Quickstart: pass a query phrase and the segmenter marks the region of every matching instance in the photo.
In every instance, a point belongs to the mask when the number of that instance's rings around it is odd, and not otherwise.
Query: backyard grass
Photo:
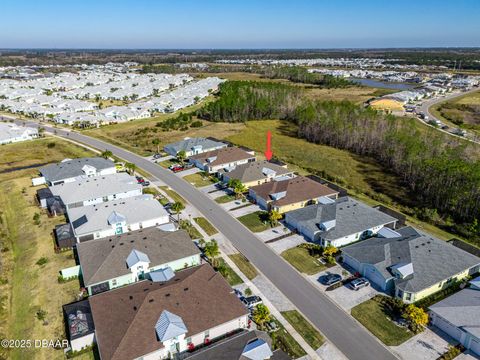
[[[272,340],[272,345],[273,349],[281,349],[291,357],[291,358],[296,359],[302,357],[306,355],[305,351],[291,335],[286,330],[283,326],[279,321],[272,317],[272,319],[277,324],[278,330],[269,334]]]
[[[160,189],[162,189],[162,191],[166,193],[167,196],[171,198],[174,202],[179,202],[185,204],[186,204],[186,200],[173,190],[167,186],[160,186]]]
[[[202,217],[197,217],[193,219],[205,232],[207,235],[211,236],[217,234],[218,232],[216,229],[206,218]]]
[[[180,220],[180,228],[186,230],[192,240],[195,240],[203,238],[202,237],[201,233],[192,225],[190,221],[186,220]]]
[[[249,280],[253,280],[258,274],[257,270],[255,268],[243,254],[239,253],[235,254],[229,255],[230,259],[235,263],[240,270]]]
[[[216,182],[212,181],[211,177],[201,172],[197,172],[199,173],[196,173],[184,176],[183,179],[192,184],[196,187],[200,188],[201,187],[207,186],[215,183]]]
[[[65,339],[64,326],[61,305],[74,301],[79,291],[80,283],[76,280],[61,284],[57,282],[58,270],[75,265],[75,261],[71,250],[55,254],[53,239],[51,233],[55,225],[65,222],[63,217],[49,218],[45,212],[38,208],[34,199],[36,188],[31,186],[31,177],[37,174],[38,168],[34,167],[27,169],[22,167],[92,154],[79,147],[58,139],[47,138],[21,143],[0,146],[0,245],[1,249],[0,298],[0,338],[21,339]],[[11,359],[64,359],[63,350],[46,349],[10,349],[8,354],[2,354],[0,349],[0,357]],[[45,322],[38,320],[36,314],[39,309],[46,312]],[[32,219],[35,213],[40,213],[40,225],[35,225]],[[19,170],[6,173],[1,171],[10,168],[24,168]],[[45,258],[43,265],[36,265],[40,258]],[[47,147],[52,141],[56,146]]]
[[[293,327],[315,351],[324,343],[324,339],[320,333],[296,310],[291,310],[282,312],[282,314],[286,319]]]
[[[253,232],[261,232],[267,230],[271,228],[271,224],[268,220],[268,213],[264,211],[255,211],[257,212],[250,213],[237,218],[239,221]]]
[[[222,204],[230,202],[236,200],[235,196],[233,195],[227,194],[222,196],[221,196],[214,199],[216,203]]]
[[[216,268],[231,286],[233,286],[238,285],[243,283],[242,279],[239,276],[225,261],[223,258],[220,257],[216,259]]]
[[[299,271],[308,275],[313,275],[327,268],[319,262],[316,258],[310,255],[307,249],[298,247],[295,247],[284,251],[280,255]]]
[[[398,346],[413,336],[413,333],[403,328],[398,326],[388,318],[388,314],[382,304],[374,299],[370,299],[352,308],[351,315],[361,323],[380,340],[386,345],[391,346]]]

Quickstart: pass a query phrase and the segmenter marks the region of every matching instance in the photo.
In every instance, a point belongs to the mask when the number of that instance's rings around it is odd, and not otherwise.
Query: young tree
[[[187,155],[185,151],[183,150],[179,152],[178,152],[176,157],[177,157],[178,160],[182,163],[184,163],[187,157]]]
[[[227,186],[233,190],[237,199],[241,197],[243,193],[247,190],[245,186],[239,179],[230,179],[227,185]]]
[[[157,154],[160,153],[159,148],[160,141],[157,137],[156,139],[153,139],[152,142],[153,145],[157,146]]]
[[[324,256],[326,257],[330,257],[334,255],[338,252],[338,250],[335,246],[329,245],[327,245],[324,250],[323,253]]]
[[[259,325],[260,329],[262,329],[265,323],[270,321],[271,319],[270,311],[269,311],[268,307],[263,304],[258,304],[255,308],[253,312],[253,319],[256,324]]]
[[[177,214],[177,220],[180,221],[180,215],[181,211],[185,209],[184,203],[176,201],[178,202],[174,202],[171,206],[172,211],[176,214]]]
[[[216,266],[216,259],[220,254],[218,243],[213,239],[206,243],[205,244],[204,249],[204,253],[211,262],[214,267]]]
[[[277,225],[279,220],[283,217],[282,216],[278,211],[274,210],[270,210],[269,215],[269,220],[272,226],[273,227]]]
[[[103,158],[107,159],[113,156],[113,154],[110,150],[106,150],[102,152],[101,155]]]
[[[416,333],[423,331],[424,327],[427,325],[429,320],[428,315],[422,308],[418,307],[413,304],[409,304],[405,309],[404,314],[403,312],[403,317],[409,322],[411,330]]]

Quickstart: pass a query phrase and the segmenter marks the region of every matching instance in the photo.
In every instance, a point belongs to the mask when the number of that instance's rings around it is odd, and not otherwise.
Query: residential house
[[[79,178],[76,182],[66,182],[50,187],[52,194],[61,198],[64,204],[67,209],[92,205],[113,200],[142,195],[142,185],[139,184],[135,177],[131,176],[126,173],[116,173],[109,175]]]
[[[319,198],[327,197],[333,199],[337,199],[338,192],[307,177],[300,176],[290,179],[272,181],[249,188],[249,196],[262,208],[269,211],[274,210],[283,213],[304,207],[313,204],[317,203]]]
[[[431,324],[443,331],[460,343],[467,349],[480,356],[480,277],[469,283],[469,287],[462,290],[434,304],[429,307],[430,313]]]
[[[110,160],[98,157],[92,158],[66,159],[59,163],[48,165],[40,168],[40,175],[45,178],[45,182],[50,186],[65,183],[72,182],[84,177],[89,177],[102,176],[116,173],[115,164]]]
[[[175,156],[181,151],[185,151],[187,157],[227,147],[227,144],[207,138],[198,137],[196,138],[186,138],[183,140],[174,143],[168,144],[164,147],[164,151],[170,155]]]
[[[88,299],[87,299],[65,305],[63,305],[63,310],[66,328],[66,332],[70,342],[70,347],[72,351],[79,351],[93,344],[95,335],[95,330],[90,305]]]
[[[383,290],[408,303],[414,302],[448,287],[457,281],[477,272],[480,267],[480,258],[470,254],[446,242],[422,233],[411,227],[405,227],[394,231],[387,228],[380,232],[379,236],[347,246],[342,249],[343,262],[348,265],[375,284]]]
[[[169,214],[157,200],[150,194],[143,195],[101,203],[89,206],[71,208],[67,210],[67,216],[72,226],[73,236],[80,242],[117,235],[132,231],[168,223],[169,221]]]
[[[202,170],[209,173],[216,173],[221,170],[227,169],[231,170],[240,165],[255,161],[256,159],[253,151],[247,151],[237,147],[227,147],[191,156],[189,161]]]
[[[152,227],[107,238],[77,244],[76,250],[81,268],[81,272],[84,285],[90,295],[127,285],[149,277],[149,273],[154,279],[156,275],[163,276],[167,274],[173,277],[174,272],[188,267],[200,265],[200,251],[190,238],[186,231],[180,230],[171,232],[163,231],[155,227]]]
[[[240,180],[243,185],[248,188],[274,180],[280,180],[293,178],[295,176],[293,171],[287,169],[286,166],[282,166],[268,161],[256,161],[236,166],[232,171],[222,170],[219,173],[221,174],[223,182],[228,183],[229,180],[234,179]]]
[[[16,125],[15,123],[10,123],[0,122],[0,145],[19,142],[33,139],[38,137],[38,130],[35,128],[23,126]]]
[[[249,311],[239,300],[223,277],[207,264],[176,272],[174,278],[167,281],[153,281],[145,280],[134,284],[91,296],[89,300],[95,328],[95,339],[101,359],[105,360],[158,359],[170,358],[178,353],[183,353],[197,346],[207,344],[230,333],[247,328]]]
[[[328,198],[320,198],[319,203],[307,206],[287,213],[285,217],[285,221],[288,226],[292,227],[311,241],[316,242],[323,246],[331,245],[338,248],[354,242],[374,236],[381,229],[385,226],[395,228],[397,219],[389,215],[349,197],[343,197],[336,200]]]

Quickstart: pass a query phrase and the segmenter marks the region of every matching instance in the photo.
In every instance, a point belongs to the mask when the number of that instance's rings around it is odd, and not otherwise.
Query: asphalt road
[[[115,155],[131,163],[135,163],[137,167],[143,169],[172,188],[203,214],[213,225],[231,241],[233,245],[257,267],[347,358],[354,360],[387,360],[396,358],[389,350],[350,316],[317,289],[290,265],[275,253],[237,220],[231,216],[219,205],[185,181],[167,170],[137,155],[118,147],[78,133],[56,128],[56,134],[101,150],[110,150]],[[26,121],[27,125],[38,126],[38,123]],[[43,125],[49,132],[55,128]]]

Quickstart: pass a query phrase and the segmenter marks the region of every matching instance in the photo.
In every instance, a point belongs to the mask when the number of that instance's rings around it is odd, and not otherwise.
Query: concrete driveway
[[[263,242],[265,242],[273,239],[286,234],[290,231],[282,225],[280,224],[274,228],[266,230],[262,232],[255,233],[258,238]]]
[[[444,333],[438,330],[433,330],[428,328],[423,332],[417,335],[416,335],[399,346],[391,347],[393,351],[400,359],[407,360],[414,360],[437,359],[442,354],[448,350],[449,341],[450,343],[454,340]]]
[[[284,251],[294,247],[299,246],[298,245],[306,242],[305,238],[302,236],[297,234],[293,234],[293,235],[268,244],[273,250],[279,254],[280,254]]]

